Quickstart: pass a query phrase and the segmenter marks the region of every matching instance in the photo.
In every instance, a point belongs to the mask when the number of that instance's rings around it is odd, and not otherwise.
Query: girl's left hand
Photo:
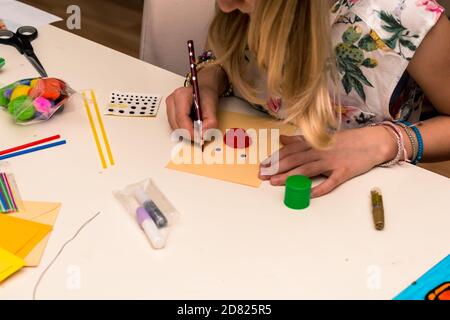
[[[302,136],[281,136],[280,141],[284,146],[276,153],[262,163],[260,169],[260,180],[270,180],[271,185],[278,186],[284,185],[288,177],[294,175],[304,175],[310,177],[322,175],[327,176],[327,180],[312,189],[312,197],[320,197],[330,192],[341,184],[372,169],[378,165],[393,159],[397,152],[397,145],[393,134],[388,129],[381,126],[339,131],[335,136],[335,142],[331,148],[326,150],[316,150],[309,145]],[[271,175],[265,175],[268,171]]]

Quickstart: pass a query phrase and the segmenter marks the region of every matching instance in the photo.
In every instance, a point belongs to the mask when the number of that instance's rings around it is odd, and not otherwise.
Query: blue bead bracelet
[[[424,151],[424,147],[423,138],[420,131],[416,126],[411,123],[407,121],[406,121],[403,120],[398,122],[401,123],[411,128],[414,132],[416,136],[418,143],[418,152],[416,157],[412,162],[412,164],[416,165],[416,164],[420,163],[423,158]]]

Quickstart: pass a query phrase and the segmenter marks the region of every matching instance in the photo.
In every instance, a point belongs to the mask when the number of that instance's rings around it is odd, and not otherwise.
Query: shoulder
[[[368,27],[376,33],[380,39],[382,39],[387,46],[409,61],[412,57],[419,46],[428,33],[436,24],[444,10],[435,0],[352,0],[345,1],[353,3],[348,8],[348,12],[357,16],[366,23]]]

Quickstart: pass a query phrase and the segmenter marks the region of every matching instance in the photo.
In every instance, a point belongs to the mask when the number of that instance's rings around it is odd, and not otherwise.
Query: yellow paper
[[[166,168],[221,180],[245,185],[253,187],[259,187],[262,182],[258,177],[260,162],[264,160],[277,150],[272,150],[273,138],[278,139],[279,135],[272,135],[271,129],[278,129],[280,135],[295,135],[296,127],[289,125],[285,125],[281,122],[268,117],[246,115],[232,112],[222,111],[219,114],[220,130],[224,136],[228,129],[237,128],[243,129],[249,132],[252,128],[256,135],[256,141],[252,141],[251,146],[246,149],[235,149],[228,146],[222,141],[214,143],[214,148],[218,147],[223,154],[223,163],[206,164],[205,162],[199,164],[194,161],[191,163],[184,163],[180,164],[172,160],[167,164]],[[198,146],[189,143],[192,156],[196,151],[198,155]],[[231,164],[226,158],[226,154],[232,154],[234,160]],[[261,158],[260,151],[265,148],[269,151],[264,153],[264,158]],[[267,135],[263,135],[261,129],[266,129]],[[209,146],[205,146],[206,152]],[[182,151],[178,153],[181,155]]]
[[[6,215],[0,215],[0,247],[23,259],[32,251],[35,247],[53,228],[49,225],[43,224],[17,218]]]
[[[54,226],[61,207],[61,203],[33,202],[28,201],[23,203],[24,210],[17,213],[9,214],[11,216],[52,226]],[[50,235],[47,235],[44,239],[37,244],[34,248],[25,258],[25,266],[30,267],[34,267],[38,266],[41,260],[43,254],[47,245]]]
[[[15,273],[19,270],[24,266],[24,261],[18,257],[7,251],[1,248],[0,249],[0,283]]]

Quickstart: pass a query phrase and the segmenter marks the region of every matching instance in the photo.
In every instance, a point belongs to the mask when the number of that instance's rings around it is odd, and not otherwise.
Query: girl
[[[282,147],[276,160],[270,158],[261,164],[261,173],[266,166],[278,165],[277,174],[269,176],[259,175],[262,180],[270,180],[271,185],[283,185],[288,176],[301,174],[312,177],[322,175],[329,177],[313,189],[312,196],[317,197],[327,194],[342,183],[379,165],[392,166],[400,162],[439,161],[450,158],[450,24],[440,5],[433,0],[217,0],[218,10],[209,30],[208,44],[212,51],[203,54],[199,78],[205,129],[217,127],[216,112],[219,98],[233,85],[234,93],[278,118],[294,122],[301,128],[303,135],[295,137],[281,136]],[[187,128],[193,135],[193,123],[189,116],[192,103],[192,88],[179,88],[167,98],[167,110],[171,128]]]

